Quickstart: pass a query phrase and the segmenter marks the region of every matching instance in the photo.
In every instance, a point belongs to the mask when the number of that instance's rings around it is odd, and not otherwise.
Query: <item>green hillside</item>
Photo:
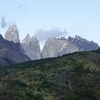
[[[78,52],[70,54],[65,55],[61,57],[54,58],[50,58],[32,61],[25,62],[13,65],[6,66],[0,67],[0,100],[100,100],[100,49],[97,50],[89,52]]]

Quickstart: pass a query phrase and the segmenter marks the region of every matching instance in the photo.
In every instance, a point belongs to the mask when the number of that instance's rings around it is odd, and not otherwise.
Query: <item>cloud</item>
[[[51,30],[47,30],[39,29],[36,31],[35,36],[40,40],[38,41],[42,41],[41,42],[46,40],[51,37],[58,37],[67,35],[68,33],[66,30],[66,29],[52,28]]]
[[[22,4],[23,5],[20,5],[14,9],[17,10],[23,8],[23,12],[24,10],[25,12],[29,10],[30,8]]]
[[[5,17],[3,15],[1,18],[1,23],[0,21],[1,27],[1,28],[5,28],[7,26],[7,22],[5,21]]]
[[[19,6],[14,9],[16,10],[24,6],[25,5],[19,5]]]

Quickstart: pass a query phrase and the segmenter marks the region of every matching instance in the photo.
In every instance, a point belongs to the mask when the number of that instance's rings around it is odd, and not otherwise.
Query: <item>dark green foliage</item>
[[[96,50],[91,51],[95,53],[100,53],[100,48]]]
[[[65,55],[62,57],[55,58],[51,58],[39,60],[30,61],[17,64],[13,65],[0,67],[0,100],[100,100],[100,80],[99,63],[100,59],[95,57],[99,57],[97,54],[97,56],[90,52],[79,52],[81,53],[76,53]],[[90,65],[91,63],[94,64],[92,67],[92,69]],[[87,66],[89,65],[90,67]]]
[[[72,65],[66,73],[65,72],[61,78],[61,75],[62,74],[58,74],[58,75],[55,79],[57,80],[52,80],[54,84],[55,83],[57,87],[56,86],[57,90],[57,97],[62,100],[99,100],[100,98],[100,72],[96,73],[96,71],[95,70],[91,70],[90,68],[85,66],[85,62],[79,63],[80,62],[76,63],[78,62],[72,62]],[[58,77],[59,75],[60,77]]]
[[[25,83],[18,80],[13,80],[12,84],[18,85],[22,87],[26,87],[29,86]]]

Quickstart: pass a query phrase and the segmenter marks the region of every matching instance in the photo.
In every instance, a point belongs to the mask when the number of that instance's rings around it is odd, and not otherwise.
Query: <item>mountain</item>
[[[24,49],[26,54],[33,60],[37,59],[41,59],[41,54],[39,42],[36,37],[32,37],[32,39],[28,33],[27,35],[23,40],[21,44],[23,48]]]
[[[76,35],[76,36],[72,38],[72,37],[69,36],[67,40],[65,37],[57,38],[53,37],[55,38],[50,38],[46,40],[48,41],[46,41],[42,51],[42,58],[54,57],[61,56],[65,54],[76,52],[83,51],[88,51],[95,50],[99,48],[99,45],[96,43],[92,41],[89,41],[83,38],[81,38],[81,37]]]
[[[13,41],[15,43],[20,43],[19,34],[18,30],[16,25],[14,25],[10,26],[10,28],[6,31],[5,38],[5,39],[9,41]]]
[[[1,34],[0,37],[0,65],[4,65],[13,64],[21,62],[30,60],[30,59],[26,54],[22,53],[25,52],[21,46],[20,43],[15,43],[11,41],[5,40],[2,36]]]
[[[10,55],[8,58],[8,55],[6,60],[12,63],[16,62],[16,63],[24,61],[27,61],[24,59],[20,58],[20,59],[16,57],[17,58],[11,59],[10,57],[12,53],[13,57],[17,53],[19,58],[20,57],[18,53],[20,52],[21,53],[20,55],[23,54],[29,58],[26,60],[34,60],[39,59],[52,57],[56,57],[64,55],[70,53],[84,51],[88,51],[95,50],[99,48],[99,45],[96,43],[92,41],[89,41],[76,35],[75,37],[71,37],[69,36],[67,40],[65,37],[57,38],[54,37],[48,38],[44,45],[43,50],[42,48],[42,52],[41,53],[39,41],[35,36],[31,37],[30,36],[28,33],[27,35],[23,40],[21,44],[20,46],[20,44],[19,33],[16,25],[12,25],[6,32],[5,37],[5,41],[3,38],[2,40],[7,42],[8,43],[9,40],[9,47],[7,46],[7,50],[9,51]],[[6,52],[6,48],[5,44],[3,45],[5,46],[1,51]],[[1,47],[3,44],[1,40],[1,42]],[[8,50],[8,48],[9,48],[11,49]],[[9,57],[10,60],[8,60]],[[6,59],[6,54],[5,57]],[[6,41],[7,39],[8,41]],[[15,52],[16,52],[15,54],[14,53]],[[12,48],[13,47],[15,48]]]
[[[77,47],[78,49],[79,47],[79,50],[89,51],[98,49],[99,47],[100,46],[96,43],[92,41],[89,41],[83,38],[81,38],[81,37],[76,35],[75,37],[71,37],[69,36],[67,40],[73,45]]]
[[[70,41],[65,40],[61,40],[54,37],[50,37],[52,38],[47,39],[47,41],[46,41],[42,51],[42,58],[54,57],[61,56],[64,54],[75,52],[80,50],[73,45],[68,42]]]

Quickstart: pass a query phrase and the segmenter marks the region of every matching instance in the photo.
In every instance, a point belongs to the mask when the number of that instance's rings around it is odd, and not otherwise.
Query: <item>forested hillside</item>
[[[38,60],[31,61],[20,63],[18,64],[0,67],[0,100],[100,100],[100,49],[97,50],[89,52],[78,52],[70,54],[65,55],[61,57],[54,58],[50,58]]]

